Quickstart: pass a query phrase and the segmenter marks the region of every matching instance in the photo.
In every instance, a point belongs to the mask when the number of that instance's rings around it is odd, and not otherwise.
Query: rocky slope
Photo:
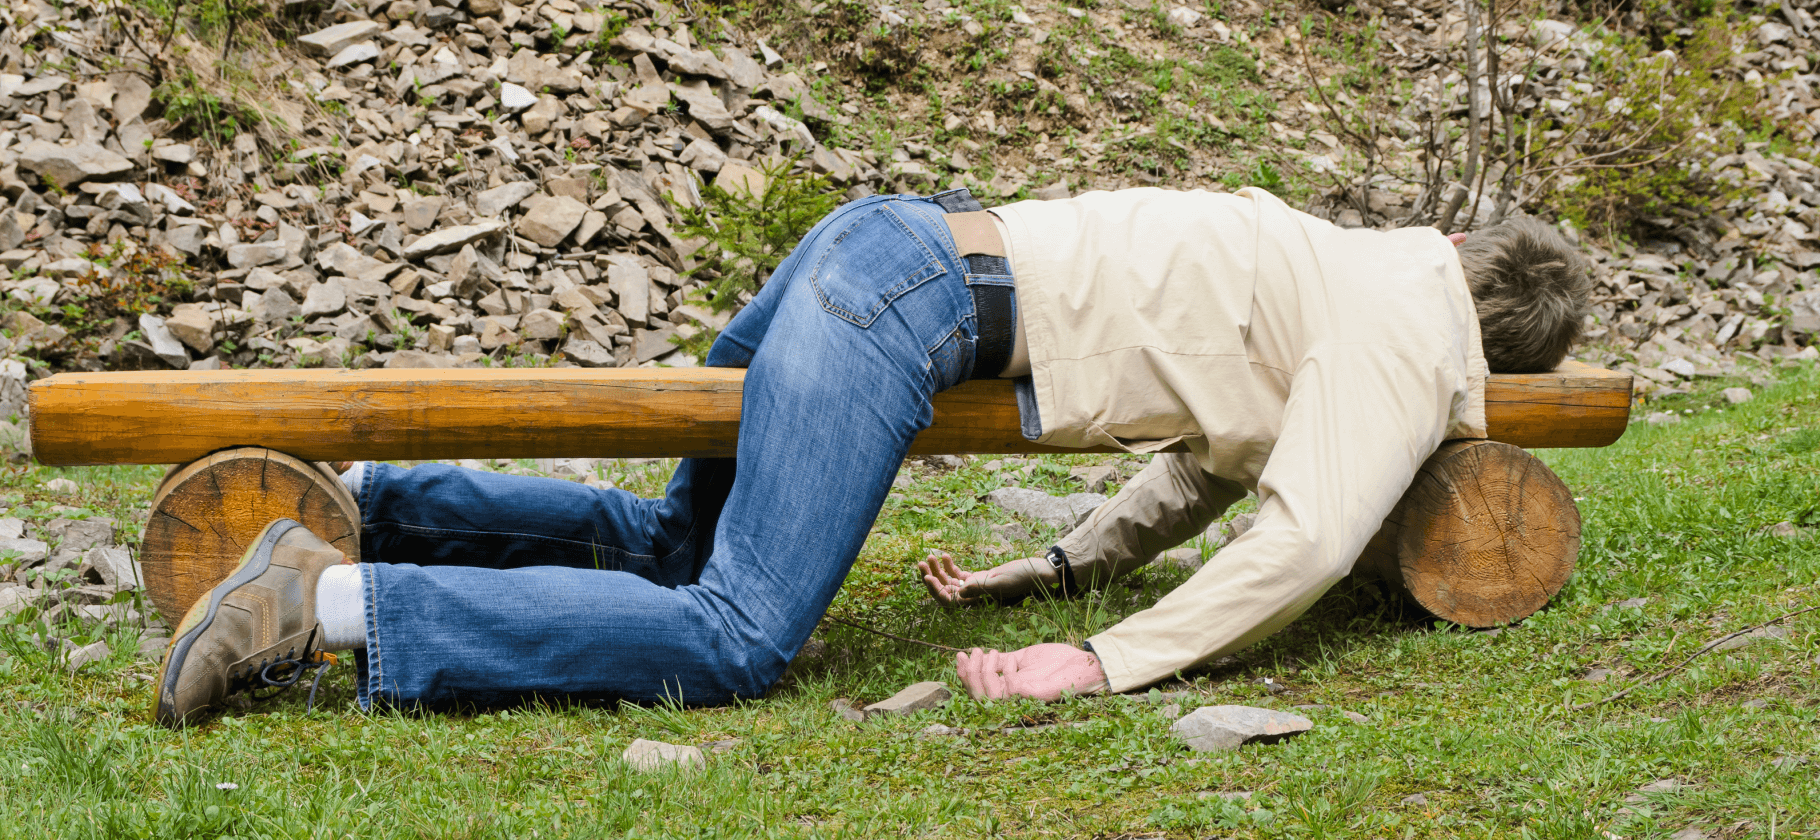
[[[681,237],[676,205],[700,204],[702,184],[762,190],[764,163],[794,155],[848,195],[968,185],[993,202],[1143,184],[1226,187],[1245,180],[1238,161],[1271,161],[1310,184],[1326,169],[1346,183],[1347,152],[1307,79],[1345,70],[1346,55],[1299,58],[1298,16],[1327,14],[1317,8],[1238,2],[1223,9],[1121,5],[970,8],[933,0],[912,7],[840,5],[885,33],[842,53],[809,36],[820,12],[754,20],[754,31],[653,0],[592,5],[576,0],[407,0],[283,8],[295,40],[241,49],[262,65],[274,109],[290,115],[213,147],[132,62],[102,58],[133,54],[109,8],[86,0],[54,5],[34,0],[0,9],[0,255],[9,361],[0,363],[0,413],[21,413],[22,380],[56,370],[292,365],[423,367],[493,364],[692,365],[671,340],[726,321],[689,299],[704,241]],[[1781,122],[1775,139],[1718,149],[1695,163],[1737,187],[1723,214],[1667,218],[1634,244],[1583,242],[1598,262],[1599,292],[1582,357],[1638,371],[1642,391],[1736,370],[1739,358],[1813,357],[1820,323],[1820,188],[1812,160],[1820,110],[1812,61],[1820,31],[1811,13],[1786,5],[1745,18],[1730,74],[1763,90]],[[1460,15],[1439,3],[1396,1],[1381,7],[1362,2],[1341,22],[1371,19],[1415,84],[1399,115],[1464,114],[1467,88],[1454,64]],[[1252,55],[1257,94],[1275,101],[1259,125],[1196,103],[1194,74],[1112,80],[1086,72],[1109,49],[1157,56]],[[1524,101],[1551,108],[1584,107],[1580,74],[1603,47],[1573,23],[1547,20],[1511,32],[1547,45]],[[1365,186],[1367,214],[1336,188],[1309,192],[1308,209],[1350,225],[1407,222],[1424,185],[1382,174]],[[958,50],[919,59],[946,71],[985,61],[974,75],[866,92],[878,79],[840,77],[841,70],[908,71],[879,58],[894,28]],[[1218,131],[1172,141],[1179,153],[1153,170],[1113,164],[1147,128],[1200,115]],[[942,146],[906,133],[863,134],[928,109],[946,91]],[[1373,141],[1390,161],[1418,165],[1423,139],[1402,120]],[[1006,49],[969,56],[985,39]],[[177,46],[206,46],[179,33]]]

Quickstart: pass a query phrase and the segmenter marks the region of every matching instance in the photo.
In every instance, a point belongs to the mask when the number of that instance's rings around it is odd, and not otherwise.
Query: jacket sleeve
[[[1068,555],[1076,583],[1083,588],[1098,588],[1150,562],[1158,553],[1182,544],[1207,529],[1230,505],[1247,495],[1243,485],[1205,473],[1191,454],[1167,453],[1155,456],[1146,467],[1080,525],[1057,543]]]
[[[1454,392],[1451,378],[1437,375],[1436,364],[1405,359],[1386,348],[1368,345],[1328,345],[1310,354],[1295,371],[1280,435],[1259,481],[1259,513],[1252,528],[1218,553],[1192,577],[1153,606],[1088,639],[1115,691],[1129,691],[1247,647],[1290,623],[1346,574],[1442,437]]]

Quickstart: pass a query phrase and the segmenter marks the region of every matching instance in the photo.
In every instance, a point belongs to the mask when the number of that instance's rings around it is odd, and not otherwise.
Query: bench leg
[[[231,573],[248,545],[267,523],[282,517],[296,520],[353,560],[359,559],[359,519],[354,497],[327,468],[270,449],[243,447],[219,451],[171,470],[155,493],[140,552],[148,596],[169,622],[181,616],[199,598]]]
[[[1436,617],[1470,627],[1493,627],[1520,621],[1545,606],[1572,574],[1580,546],[1581,520],[1570,490],[1545,464],[1517,446],[1482,440],[1461,440],[1445,443],[1427,462],[1358,561],[1354,572],[1383,579],[1391,588]]]

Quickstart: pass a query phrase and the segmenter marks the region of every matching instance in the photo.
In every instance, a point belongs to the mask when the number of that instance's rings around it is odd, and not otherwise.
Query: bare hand
[[[984,598],[1002,601],[1013,601],[1056,585],[1056,572],[1046,559],[1038,558],[1020,558],[983,572],[970,572],[960,569],[948,553],[931,551],[927,558],[916,565],[933,598],[944,605],[971,605]]]
[[[1029,697],[1044,701],[1058,701],[1064,692],[1091,693],[1105,690],[1107,682],[1099,661],[1093,653],[1065,644],[1049,643],[1035,645],[1011,652],[987,651],[975,648],[970,652],[957,654],[957,672],[963,684],[975,699],[1003,699],[1009,697]]]

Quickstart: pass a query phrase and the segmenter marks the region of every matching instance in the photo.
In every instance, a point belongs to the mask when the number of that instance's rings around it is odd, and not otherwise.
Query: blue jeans
[[[935,203],[911,196],[879,196],[847,204],[818,223],[715,342],[706,362],[711,366],[747,367],[736,458],[682,461],[661,499],[558,480],[495,474],[440,465],[369,468],[359,494],[369,639],[359,678],[359,702],[400,705],[495,704],[536,696],[716,704],[761,695],[776,681],[819,621],[859,553],[913,438],[932,421],[931,396],[968,378],[974,357],[975,317],[967,282],[1008,282],[1008,277],[970,277]]]

